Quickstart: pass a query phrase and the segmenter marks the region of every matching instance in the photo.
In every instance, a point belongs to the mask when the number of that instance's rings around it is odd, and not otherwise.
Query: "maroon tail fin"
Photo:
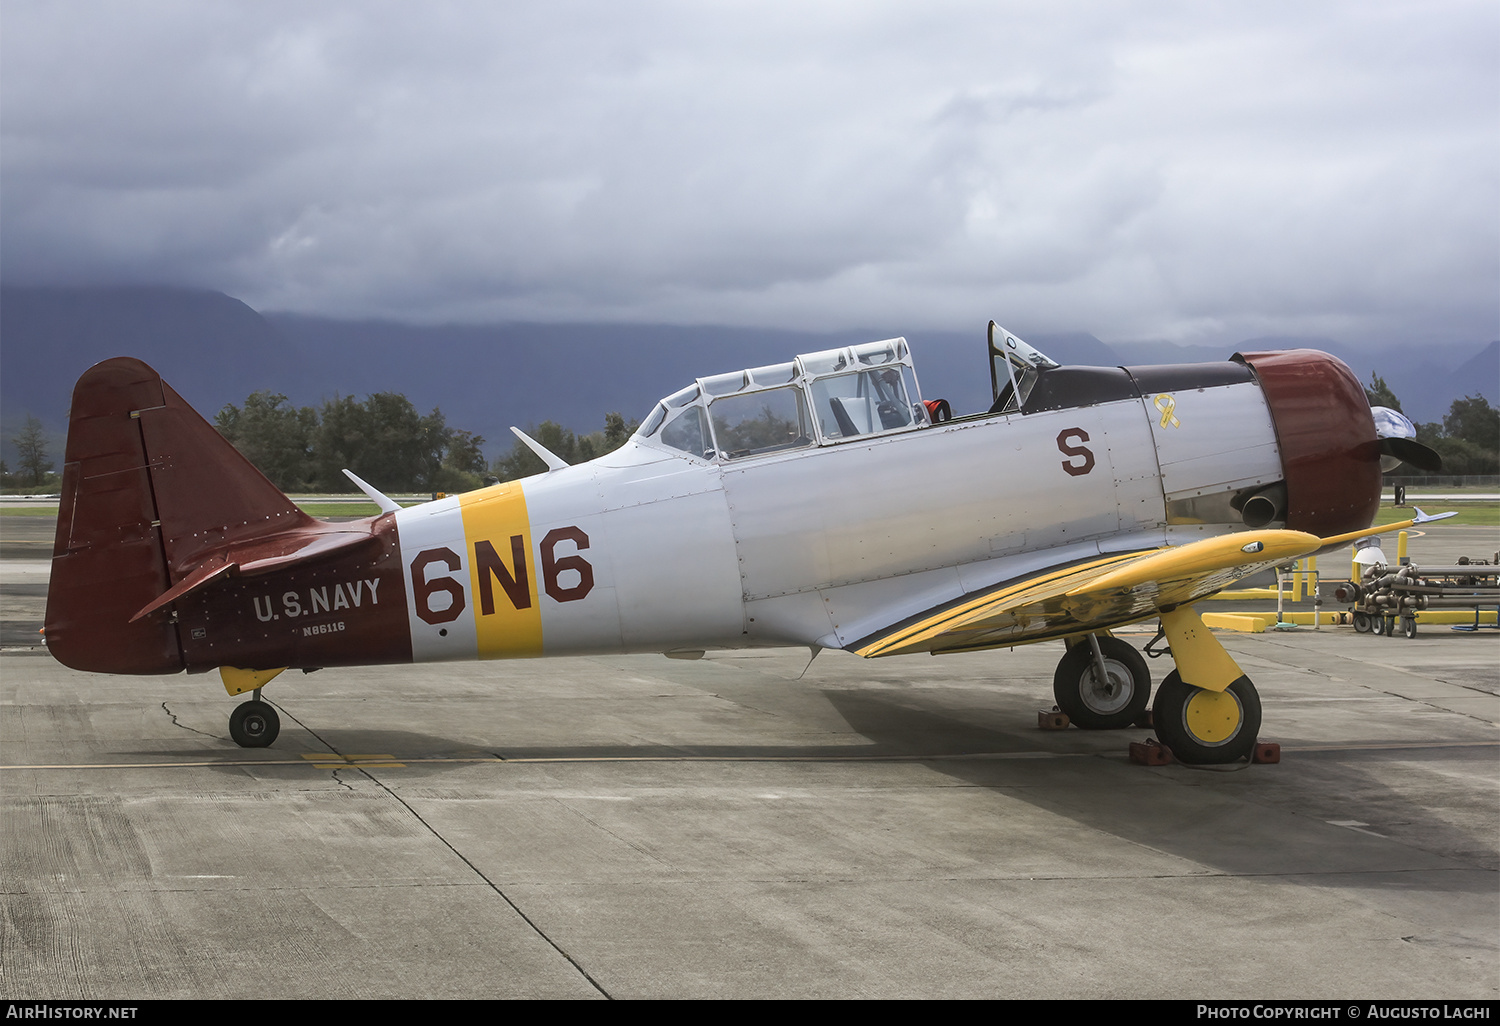
[[[196,568],[208,556],[236,543],[315,523],[172,390],[151,367],[135,359],[117,358],[95,365],[80,378],[73,393],[58,522],[48,596],[45,635],[50,653],[75,669],[117,673],[171,673],[185,666],[176,625],[165,613],[131,622],[133,616]]]

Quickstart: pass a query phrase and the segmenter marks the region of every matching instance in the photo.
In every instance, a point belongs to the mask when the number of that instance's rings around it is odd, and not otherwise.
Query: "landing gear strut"
[[[1087,639],[1071,645],[1057,667],[1054,677],[1054,695],[1058,708],[1068,715],[1071,722],[1084,729],[1120,729],[1132,725],[1146,709],[1151,689],[1150,674],[1143,657],[1129,644],[1116,638],[1091,635]],[[1104,669],[1103,680],[1097,667],[1101,662]]]
[[[1153,725],[1161,742],[1180,761],[1187,764],[1225,764],[1248,758],[1253,753],[1261,723],[1261,705],[1253,683],[1208,629],[1191,605],[1161,611],[1161,623],[1177,668],[1166,676],[1157,690],[1153,705]]]
[[[256,689],[254,698],[237,706],[228,718],[231,737],[239,746],[247,748],[259,748],[271,746],[279,734],[279,716],[271,705],[258,699],[260,690]]]

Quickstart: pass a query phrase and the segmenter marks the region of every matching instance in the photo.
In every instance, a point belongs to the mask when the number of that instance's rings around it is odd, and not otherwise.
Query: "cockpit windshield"
[[[794,361],[703,378],[659,403],[637,432],[637,436],[701,459],[731,461],[761,454],[829,444],[924,426],[928,423],[906,341],[899,338],[798,356]]]
[[[1061,365],[990,320],[988,346],[991,365],[992,386],[995,402],[990,413],[1017,413],[1025,403],[1041,372]]]

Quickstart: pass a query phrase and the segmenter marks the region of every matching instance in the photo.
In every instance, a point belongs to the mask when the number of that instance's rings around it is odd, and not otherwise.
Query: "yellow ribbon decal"
[[[1161,428],[1172,427],[1181,427],[1180,422],[1173,412],[1176,405],[1175,398],[1169,394],[1160,394],[1155,397],[1154,404],[1157,410],[1162,413],[1160,424]]]

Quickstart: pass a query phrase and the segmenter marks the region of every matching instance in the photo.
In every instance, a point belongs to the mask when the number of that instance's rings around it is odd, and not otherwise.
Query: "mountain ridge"
[[[87,366],[112,356],[131,355],[147,361],[206,417],[260,389],[285,394],[294,405],[316,405],[325,397],[401,391],[423,412],[440,406],[451,426],[484,435],[491,457],[511,446],[510,424],[524,427],[550,419],[580,433],[600,429],[607,411],[642,419],[655,401],[701,376],[789,360],[796,354],[901,334],[911,344],[924,396],[948,398],[957,414],[988,407],[990,397],[983,331],[802,332],[793,330],[633,324],[569,324],[421,325],[257,312],[239,300],[219,292],[164,287],[0,287],[0,428],[8,444],[28,412],[38,416],[60,442],[72,385]],[[1107,343],[1085,332],[1027,334],[1021,336],[1062,363],[1116,365],[1223,360],[1237,349],[1314,347],[1342,358],[1367,383],[1372,372],[1386,377],[1414,421],[1440,420],[1453,398],[1478,392],[1500,405],[1500,345],[1432,347],[1421,352],[1363,349],[1327,339],[1250,339],[1235,347],[1185,347],[1163,342]]]

